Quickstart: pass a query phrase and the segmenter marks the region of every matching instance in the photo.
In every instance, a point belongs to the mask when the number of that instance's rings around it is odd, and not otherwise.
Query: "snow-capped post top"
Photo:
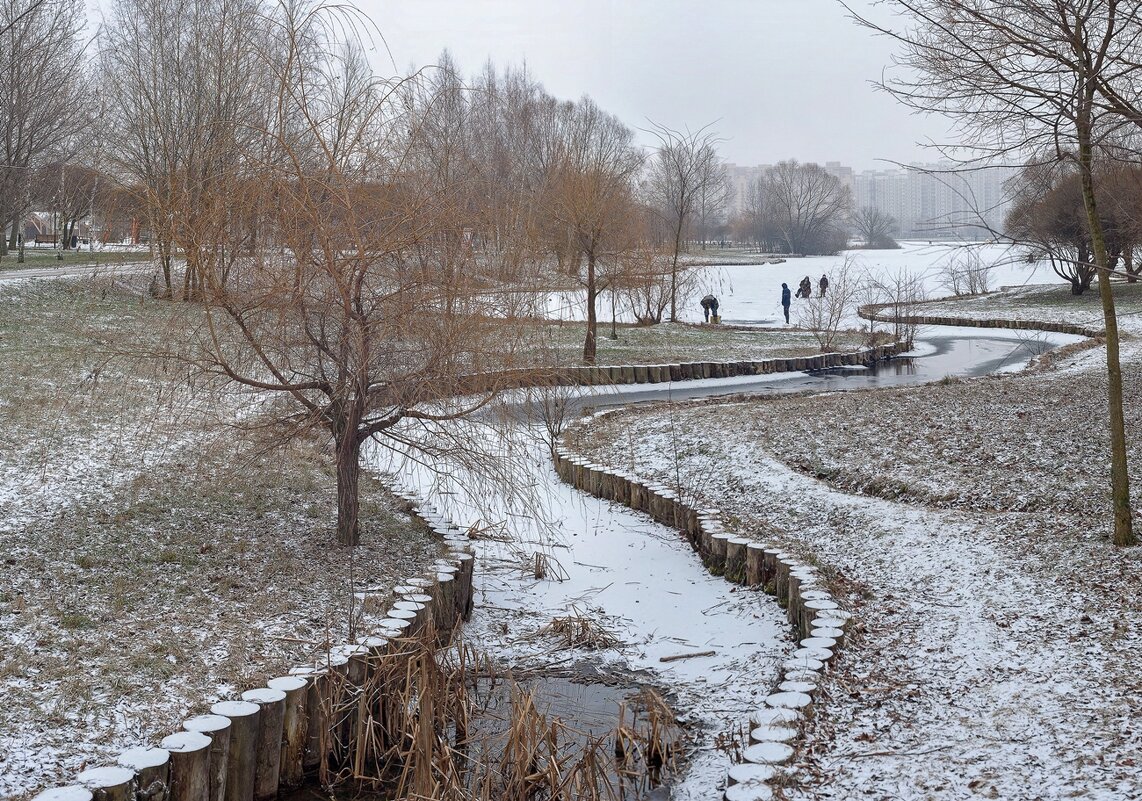
[[[87,787],[79,785],[70,785],[68,786],[47,789],[41,792],[34,797],[32,801],[92,801],[92,791]]]
[[[158,767],[165,764],[169,761],[169,755],[164,748],[138,747],[121,752],[117,760],[118,765],[138,771],[148,768]]]
[[[258,704],[270,704],[284,701],[285,697],[285,693],[280,690],[266,687],[244,691],[241,696],[243,701]]]
[[[211,708],[211,712],[216,715],[224,716],[231,719],[247,717],[256,714],[260,711],[260,707],[256,704],[245,701],[225,701],[214,704]]]
[[[77,775],[76,779],[77,783],[86,787],[97,790],[121,787],[129,784],[134,781],[135,771],[119,766],[106,766],[86,770]]]
[[[296,675],[278,677],[271,679],[267,682],[267,686],[271,688],[282,692],[287,693],[304,688],[309,683],[304,677]]]
[[[193,753],[210,747],[212,740],[207,735],[193,731],[184,731],[172,734],[164,738],[161,742],[161,747],[169,752],[180,753]]]
[[[225,716],[217,714],[212,714],[208,715],[201,715],[187,719],[183,724],[184,729],[191,732],[210,734],[228,729],[231,724],[230,719]]]

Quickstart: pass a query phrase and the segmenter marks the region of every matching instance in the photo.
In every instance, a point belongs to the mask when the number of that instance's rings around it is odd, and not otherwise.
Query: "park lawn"
[[[974,319],[1005,319],[1009,320],[1062,322],[1098,329],[1103,328],[1103,315],[1097,282],[1080,296],[1071,295],[1069,284],[1061,282],[1008,287],[983,295],[953,297],[916,306],[916,313],[923,315],[950,316]],[[1116,281],[1112,283],[1119,328],[1125,333],[1142,334],[1142,284]]]
[[[100,265],[142,263],[151,262],[151,255],[147,250],[134,248],[121,250],[89,250],[85,248],[65,251],[62,259],[57,259],[57,252],[53,249],[45,247],[30,247],[25,250],[24,262],[19,264],[15,250],[0,258],[0,272],[9,273],[24,269],[56,267],[68,267],[78,265]]]
[[[301,440],[284,447],[234,428],[243,400],[195,385],[185,372],[135,356],[149,343],[177,334],[181,314],[194,314],[194,306],[153,301],[143,290],[104,278],[12,281],[0,285],[0,541],[4,577],[0,595],[0,798],[24,799],[37,787],[65,781],[79,769],[176,730],[182,718],[313,658],[324,642],[345,642],[356,614],[353,592],[364,583],[391,586],[430,563],[439,549],[434,539],[399,508],[377,480],[362,478],[362,545],[352,551],[334,546],[335,484],[324,444]]]
[[[593,460],[669,486],[680,481],[687,495],[735,520],[738,532],[770,541],[820,567],[843,605],[855,613],[853,634],[832,666],[783,793],[790,799],[877,797],[960,799],[966,786],[986,798],[1034,798],[1049,786],[1051,797],[1122,798],[1142,781],[1142,765],[1121,755],[1136,751],[1137,678],[1133,658],[1141,646],[1142,549],[1112,547],[1107,458],[1105,352],[1099,347],[1060,352],[1033,371],[903,388],[664,404],[602,415],[569,434],[571,448]],[[1142,413],[1142,343],[1124,342],[1123,361],[1128,421]],[[1032,303],[1018,298],[1038,320],[1059,294],[1048,288]],[[1131,484],[1142,482],[1142,446],[1131,443]],[[632,443],[616,456],[614,441]]]

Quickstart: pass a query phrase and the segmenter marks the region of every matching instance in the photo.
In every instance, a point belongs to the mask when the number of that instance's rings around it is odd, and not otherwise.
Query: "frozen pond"
[[[816,293],[818,279],[824,274],[835,280],[838,271],[848,259],[850,272],[863,284],[878,280],[890,283],[901,276],[913,277],[928,298],[952,295],[946,276],[950,266],[976,259],[991,267],[989,289],[1035,283],[1059,283],[1059,279],[1046,263],[1027,263],[1020,249],[1005,245],[903,242],[901,249],[880,251],[846,251],[834,256],[793,257],[779,264],[730,265],[693,268],[689,290],[679,295],[679,321],[692,323],[701,322],[704,316],[698,301],[709,292],[718,297],[723,324],[780,327],[784,321],[780,300],[782,282],[795,291],[801,279],[808,276]],[[586,319],[585,303],[582,292],[548,294],[543,312],[549,319],[581,321]],[[598,297],[597,310],[600,322],[611,320],[611,296],[605,292]],[[619,322],[635,322],[631,313],[619,308],[616,315]],[[799,301],[794,299],[791,318],[797,322]]]

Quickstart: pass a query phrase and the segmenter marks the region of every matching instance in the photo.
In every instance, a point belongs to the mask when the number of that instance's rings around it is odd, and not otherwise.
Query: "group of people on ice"
[[[786,283],[782,283],[781,301],[786,324],[790,322],[791,291]],[[812,291],[812,283],[809,276],[805,276],[799,284],[795,297],[807,299],[811,297]],[[826,296],[829,283],[826,275],[822,275],[818,282],[819,296],[823,298]]]
[[[786,324],[790,323],[790,309],[792,297],[808,299],[812,296],[812,282],[809,276],[805,276],[800,282],[796,294],[792,295],[791,291],[786,283],[782,283],[781,302],[783,309]],[[705,322],[709,323],[712,316],[715,323],[720,322],[718,311],[719,303],[717,298],[710,293],[701,299],[701,304],[704,314]],[[823,274],[817,283],[819,297],[826,297],[829,284],[827,276]]]

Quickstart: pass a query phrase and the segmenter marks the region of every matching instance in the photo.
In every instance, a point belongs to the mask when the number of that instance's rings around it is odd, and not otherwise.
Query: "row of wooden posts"
[[[894,304],[870,304],[858,308],[858,317],[872,321],[893,324],[1012,329],[1016,330],[1045,331],[1095,338],[1105,337],[1105,330],[1069,323],[1057,321],[1023,320],[992,318],[980,318],[896,313]]]
[[[896,345],[884,345],[847,353],[827,353],[801,357],[775,358],[760,360],[689,362],[651,365],[600,365],[558,368],[551,370],[523,369],[486,373],[464,379],[472,384],[463,387],[464,392],[475,392],[491,388],[518,388],[540,385],[597,386],[629,384],[660,383],[769,374],[785,372],[822,370],[840,367],[866,365],[897,354],[901,349]]]
[[[785,610],[798,646],[782,666],[783,679],[751,716],[749,746],[742,752],[742,761],[730,770],[724,796],[727,801],[763,801],[773,796],[770,783],[779,773],[779,766],[792,759],[800,721],[809,714],[822,672],[845,640],[852,616],[829,594],[819,570],[773,544],[732,533],[718,510],[700,508],[681,499],[675,490],[576,455],[564,447],[556,447],[554,455],[555,470],[563,481],[591,495],[623,504],[685,534],[689,543],[709,571],[736,584],[758,588],[774,596]]]
[[[182,730],[163,738],[157,747],[138,747],[121,753],[116,764],[84,770],[71,785],[43,790],[33,801],[266,801],[277,797],[281,788],[297,786],[309,777],[352,772],[351,760],[361,758],[353,738],[365,729],[371,711],[363,699],[365,688],[374,686],[386,659],[391,659],[403,643],[435,631],[441,639],[472,612],[474,559],[468,536],[429,512],[421,518],[442,538],[447,551],[424,576],[410,577],[394,588],[368,588],[357,594],[368,612],[371,633],[355,642],[331,648],[312,664],[292,669],[288,675],[269,680],[266,687],[247,690],[239,699],[217,702],[204,714],[184,720]]]

